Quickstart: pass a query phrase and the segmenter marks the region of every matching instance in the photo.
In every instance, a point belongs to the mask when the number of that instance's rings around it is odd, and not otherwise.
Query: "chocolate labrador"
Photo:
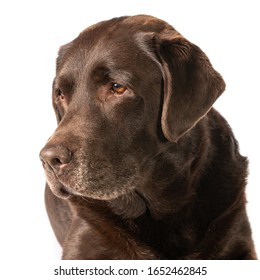
[[[47,179],[46,204],[51,224],[63,250],[63,259],[255,259],[256,257],[246,210],[245,190],[247,173],[247,159],[239,154],[238,144],[228,124],[212,105],[225,89],[225,84],[220,74],[214,70],[209,60],[201,49],[186,39],[168,23],[150,16],[141,15],[116,18],[98,23],[84,30],[76,39],[60,48],[57,60],[56,76],[53,83],[53,104],[59,125],[40,153]]]

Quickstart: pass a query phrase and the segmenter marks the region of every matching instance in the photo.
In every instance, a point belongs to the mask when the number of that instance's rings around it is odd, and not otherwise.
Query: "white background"
[[[250,159],[250,170],[247,190],[248,206],[248,214],[251,222],[256,248],[260,256],[260,223],[259,219],[260,205],[260,175],[259,126],[260,116],[259,101],[260,59],[259,26],[260,26],[258,1],[249,0],[241,1],[210,1],[196,0],[168,1],[164,0],[154,1],[137,0],[125,1],[102,1],[98,0],[88,1],[29,1],[10,1],[0,3],[0,121],[0,166],[1,178],[0,213],[1,217],[0,258],[6,261],[5,267],[9,268],[10,261],[15,259],[21,264],[29,262],[32,264],[60,258],[60,251],[48,222],[43,201],[44,183],[44,175],[38,156],[40,150],[55,128],[56,122],[51,106],[51,86],[55,71],[55,60],[59,46],[72,40],[86,27],[99,21],[122,15],[147,14],[153,15],[169,22],[188,39],[201,47],[210,59],[213,65],[223,76],[227,85],[227,89],[221,98],[216,102],[215,106],[229,122],[240,144],[241,153]]]

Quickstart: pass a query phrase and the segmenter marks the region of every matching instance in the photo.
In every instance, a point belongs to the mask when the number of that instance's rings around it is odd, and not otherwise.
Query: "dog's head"
[[[147,161],[156,158],[165,145],[174,144],[197,124],[207,113],[220,94],[224,91],[225,85],[220,75],[214,70],[205,54],[195,45],[188,41],[172,27],[163,21],[153,17],[141,15],[142,16],[122,17],[99,23],[84,30],[75,40],[60,48],[57,64],[56,76],[53,83],[53,104],[59,125],[40,154],[46,173],[48,183],[53,192],[60,197],[68,197],[70,193],[93,198],[108,200],[136,190],[144,183],[147,172]]]

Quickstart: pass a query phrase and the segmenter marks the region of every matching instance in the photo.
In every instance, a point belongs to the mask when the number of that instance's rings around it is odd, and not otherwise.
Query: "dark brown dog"
[[[205,54],[198,47],[187,40],[171,26],[161,20],[148,16],[134,16],[117,18],[99,23],[86,29],[74,40],[60,49],[57,65],[57,72],[53,85],[53,103],[59,126],[40,154],[47,177],[46,204],[50,220],[58,240],[63,248],[63,259],[256,259],[250,228],[245,208],[245,190],[247,171],[247,159],[239,154],[238,145],[227,122],[211,107],[225,89],[225,84],[221,76],[214,70]]]

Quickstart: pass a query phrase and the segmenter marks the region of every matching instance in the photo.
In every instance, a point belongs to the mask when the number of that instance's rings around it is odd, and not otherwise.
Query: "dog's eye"
[[[64,99],[64,95],[61,90],[62,89],[57,88],[59,89],[56,89],[56,97],[60,99]]]
[[[122,85],[117,83],[113,83],[111,89],[112,92],[118,94],[122,94],[126,91],[126,87],[125,87]]]

